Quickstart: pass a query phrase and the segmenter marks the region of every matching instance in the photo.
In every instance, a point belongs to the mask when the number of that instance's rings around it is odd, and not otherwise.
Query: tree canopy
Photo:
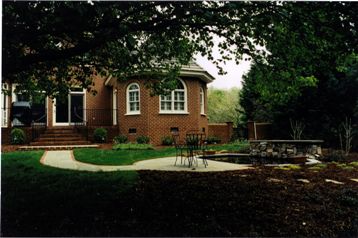
[[[65,1],[41,2],[15,2],[5,1],[3,5],[3,75],[6,80],[19,83],[26,89],[31,89],[35,83],[36,88],[44,90],[49,97],[65,92],[76,83],[90,90],[92,83],[91,75],[98,73],[104,76],[112,75],[123,81],[134,74],[144,78],[156,79],[147,82],[156,94],[166,89],[175,88],[175,80],[182,65],[187,64],[195,53],[200,53],[216,63],[221,71],[220,64],[223,60],[234,57],[239,63],[244,53],[251,55],[258,54],[254,44],[262,44],[263,40],[257,34],[265,18],[269,17],[269,12],[278,4],[268,3],[230,2],[141,2],[75,2]],[[213,44],[213,33],[222,37],[219,46],[222,57],[214,60],[211,51]]]
[[[337,131],[340,124],[346,117],[351,118],[353,123],[358,122],[357,112],[358,108],[358,45],[357,38],[358,19],[357,15],[358,3],[334,2],[318,3],[312,2],[288,3],[282,3],[287,11],[282,22],[278,22],[272,26],[272,38],[268,38],[265,42],[266,49],[270,52],[265,59],[253,59],[253,65],[249,73],[245,76],[240,101],[247,120],[270,121],[274,123],[276,137],[282,138],[290,136],[290,118],[304,123],[305,127],[303,134],[304,138],[321,138],[331,144],[337,144]]]

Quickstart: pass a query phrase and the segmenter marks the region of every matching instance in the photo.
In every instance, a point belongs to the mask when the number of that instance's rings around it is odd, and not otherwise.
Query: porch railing
[[[90,127],[94,127],[109,126],[118,125],[118,118],[117,109],[90,109],[74,108],[74,112],[75,118],[74,127],[77,132],[85,136],[88,141],[89,137],[89,129]]]

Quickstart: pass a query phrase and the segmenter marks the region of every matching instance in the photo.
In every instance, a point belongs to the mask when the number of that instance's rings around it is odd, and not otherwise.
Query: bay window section
[[[172,113],[174,114],[187,113],[187,92],[186,87],[183,81],[179,80],[177,88],[166,95],[161,95],[160,98],[160,113]]]

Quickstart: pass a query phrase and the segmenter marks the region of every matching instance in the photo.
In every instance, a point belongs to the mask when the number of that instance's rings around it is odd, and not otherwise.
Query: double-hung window
[[[186,87],[183,81],[179,80],[177,88],[166,95],[161,95],[160,98],[160,113],[187,113],[187,92]]]
[[[131,83],[127,88],[127,114],[140,114],[140,88],[138,84],[136,83]]]
[[[205,105],[204,107],[205,103],[205,97],[204,90],[201,86],[200,88],[200,112],[203,116],[205,113]]]

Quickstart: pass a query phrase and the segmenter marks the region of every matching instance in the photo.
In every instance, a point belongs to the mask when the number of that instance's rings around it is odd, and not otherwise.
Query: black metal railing
[[[118,125],[118,118],[117,109],[90,109],[74,108],[74,121],[76,122],[73,122],[75,130],[79,133],[86,137],[87,141],[89,137],[89,129],[90,127],[94,127],[109,126]]]

